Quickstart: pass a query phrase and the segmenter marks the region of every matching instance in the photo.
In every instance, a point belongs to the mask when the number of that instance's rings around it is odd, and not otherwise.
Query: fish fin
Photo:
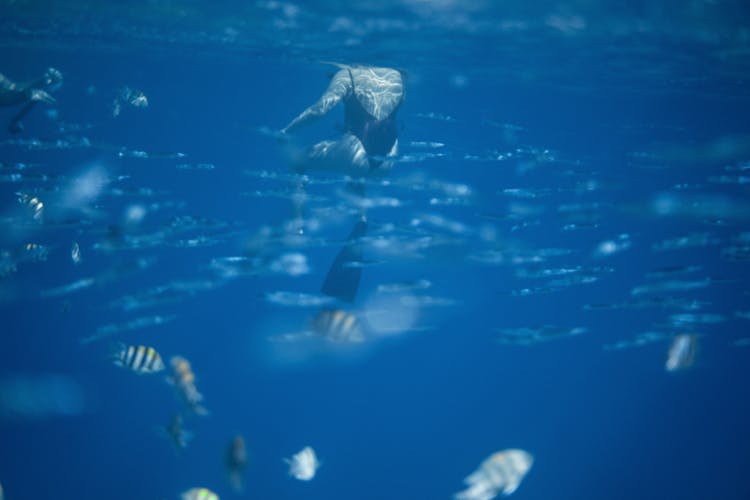
[[[361,262],[363,251],[360,239],[367,233],[367,221],[363,217],[355,226],[350,234],[344,247],[340,250],[327,274],[321,290],[322,293],[346,302],[354,302],[361,278],[362,267],[348,265],[354,262]]]

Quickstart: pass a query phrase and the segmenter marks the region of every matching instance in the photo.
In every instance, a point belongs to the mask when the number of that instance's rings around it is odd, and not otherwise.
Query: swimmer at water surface
[[[377,158],[396,156],[398,149],[398,135],[396,115],[404,99],[405,91],[402,73],[395,69],[382,67],[337,65],[340,69],[333,77],[326,91],[316,103],[306,109],[280,131],[285,135],[296,130],[303,125],[326,114],[340,102],[345,104],[345,135],[336,141],[328,140],[317,143],[300,159],[295,160],[293,167],[298,170],[333,170],[356,176],[366,176],[378,170],[390,168],[390,164]]]
[[[386,172],[393,166],[386,158],[396,156],[398,151],[398,130],[396,115],[405,97],[405,87],[402,73],[395,69],[381,67],[337,65],[338,69],[325,92],[312,106],[306,109],[281,130],[282,136],[286,136],[300,127],[326,114],[340,102],[344,103],[345,133],[340,139],[319,142],[303,153],[294,152],[290,155],[292,168],[299,173],[311,171],[333,171],[356,179]],[[327,274],[321,289],[322,293],[346,302],[354,302],[361,277],[362,246],[360,241],[368,229],[364,211],[351,232],[346,244],[338,254]],[[302,206],[306,197],[304,193],[304,179],[302,179],[293,198],[294,220],[291,226],[302,234],[304,225]],[[348,182],[348,189],[358,196],[364,196],[364,186],[361,181]]]

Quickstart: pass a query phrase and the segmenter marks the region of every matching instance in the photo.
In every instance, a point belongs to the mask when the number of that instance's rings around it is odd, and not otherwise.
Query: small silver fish
[[[672,372],[686,369],[690,367],[694,364],[696,358],[698,346],[698,336],[694,334],[683,334],[675,336],[669,349],[665,366],[666,370]]]
[[[81,256],[79,244],[77,242],[73,242],[71,250],[71,258],[74,264],[79,264],[81,261]]]

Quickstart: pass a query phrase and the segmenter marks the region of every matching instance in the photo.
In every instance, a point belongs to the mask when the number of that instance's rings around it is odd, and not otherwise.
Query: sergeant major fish
[[[350,313],[339,309],[324,309],[311,321],[311,328],[314,333],[334,342],[351,342],[355,343],[364,341],[363,332],[357,317]]]
[[[129,369],[138,374],[152,374],[162,371],[165,367],[160,355],[155,349],[141,345],[137,346],[127,346],[120,344],[114,355],[114,364]]]

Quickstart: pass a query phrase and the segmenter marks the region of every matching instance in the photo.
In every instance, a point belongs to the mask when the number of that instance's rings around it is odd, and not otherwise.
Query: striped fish
[[[121,345],[114,356],[114,363],[115,365],[127,368],[139,374],[150,374],[162,371],[165,367],[161,357],[155,349],[141,345],[137,346],[127,346]]]
[[[312,330],[317,334],[335,342],[362,342],[364,338],[360,323],[355,315],[339,309],[323,309],[312,321]]]

